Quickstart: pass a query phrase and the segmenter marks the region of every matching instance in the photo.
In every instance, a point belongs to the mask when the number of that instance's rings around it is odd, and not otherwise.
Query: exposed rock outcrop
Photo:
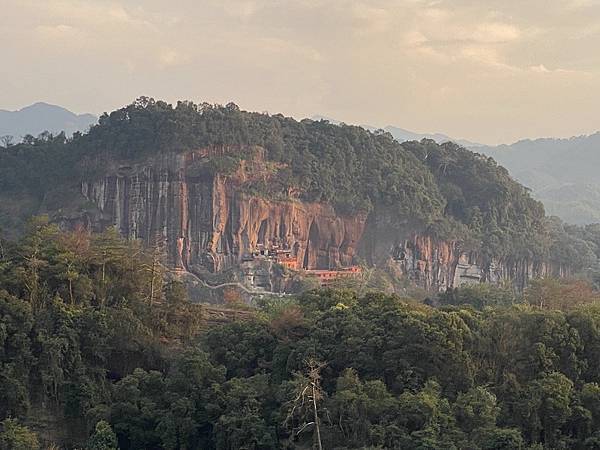
[[[169,155],[154,160],[148,164],[115,168],[111,174],[94,181],[87,181],[82,184],[82,194],[98,208],[91,220],[94,228],[101,229],[113,225],[126,237],[145,240],[149,245],[157,239],[167,243],[169,263],[177,268],[193,271],[207,270],[218,271],[240,264],[243,258],[261,246],[265,248],[276,247],[290,249],[299,266],[308,269],[343,267],[351,264],[356,252],[357,245],[362,235],[366,217],[360,214],[352,217],[339,216],[329,204],[305,203],[296,200],[276,201],[246,194],[241,189],[242,184],[252,177],[265,176],[265,168],[261,166],[262,158],[259,153],[250,164],[245,161],[233,176],[212,175],[190,176],[189,169],[193,164],[215,155],[212,149],[181,155]]]
[[[415,235],[412,238],[396,245],[392,251],[394,264],[402,274],[413,280],[419,285],[430,290],[444,291],[449,288],[469,284],[485,282],[496,284],[510,282],[519,290],[523,290],[531,279],[542,277],[566,277],[571,275],[568,268],[545,261],[537,261],[524,258],[501,259],[495,258],[486,258],[474,252],[465,252],[461,251],[458,243],[450,241],[438,241],[427,236]]]
[[[175,268],[195,273],[206,271],[216,272],[239,265],[258,248],[273,248],[286,249],[296,261],[299,268],[316,269],[347,267],[361,260],[380,266],[390,263],[401,273],[427,289],[441,290],[468,282],[512,280],[522,288],[530,278],[562,271],[547,264],[523,260],[507,261],[487,261],[477,255],[462,253],[456,242],[436,240],[424,234],[408,222],[400,225],[391,221],[389,214],[376,210],[370,214],[339,215],[331,205],[303,202],[297,199],[273,200],[246,193],[244,187],[249,181],[260,179],[268,181],[272,168],[259,147],[243,148],[209,148],[183,154],[169,154],[135,165],[114,165],[103,178],[82,182],[82,193],[96,208],[87,217],[91,227],[98,230],[115,225],[123,236],[133,239],[142,239],[148,244],[164,242],[169,265]],[[241,160],[238,169],[227,176],[198,169],[211,159],[233,152],[253,153],[253,157]]]

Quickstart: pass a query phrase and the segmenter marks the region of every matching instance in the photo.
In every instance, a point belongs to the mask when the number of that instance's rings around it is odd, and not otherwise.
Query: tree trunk
[[[315,424],[316,434],[318,449],[322,450],[322,445],[321,441],[320,428],[316,398],[315,386],[313,382],[312,384],[312,396],[314,412],[314,420]]]

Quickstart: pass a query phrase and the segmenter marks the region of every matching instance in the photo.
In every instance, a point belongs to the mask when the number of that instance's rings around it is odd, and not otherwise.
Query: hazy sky
[[[172,102],[181,99],[224,103],[234,100],[241,108],[303,117],[321,114],[346,121],[382,126],[391,124],[419,132],[440,132],[485,143],[508,142],[522,137],[568,136],[600,130],[600,0],[129,0],[0,0],[0,108],[13,109],[41,100],[64,106],[77,112],[100,112],[121,106],[144,94]]]

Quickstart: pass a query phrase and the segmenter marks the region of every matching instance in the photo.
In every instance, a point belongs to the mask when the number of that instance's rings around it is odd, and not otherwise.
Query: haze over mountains
[[[600,177],[598,171],[600,160],[600,132],[587,136],[574,137],[567,139],[549,139],[523,140],[511,145],[472,148],[472,150],[491,156],[500,164],[507,168],[515,179],[531,189],[534,197],[543,202],[548,214],[558,216],[570,223],[583,224],[600,222]]]
[[[546,138],[521,140],[515,143],[496,146],[488,146],[452,138],[442,134],[417,134],[395,127],[389,126],[384,129],[389,132],[399,141],[418,140],[425,138],[432,139],[438,143],[453,141],[475,152],[491,156],[501,165],[508,169],[512,177],[530,189],[534,197],[543,203],[548,215],[554,215],[569,223],[581,225],[600,222],[600,177],[598,171],[600,160],[600,132],[587,136],[581,136],[564,139]]]
[[[45,131],[48,131],[54,134],[64,131],[67,135],[71,135],[77,131],[85,132],[93,124],[97,122],[97,116],[90,114],[76,114],[62,107],[41,102],[36,103],[16,111],[0,110],[0,136],[8,135],[14,137],[16,141],[28,134],[35,136]]]
[[[385,131],[390,133],[394,138],[400,142],[411,141],[419,141],[423,139],[430,139],[440,143],[452,141],[467,148],[484,146],[484,145],[467,140],[454,138],[442,133],[418,133],[397,126],[389,125],[382,128]],[[334,124],[341,124],[341,121],[328,117],[319,115],[311,116],[311,120],[326,120]],[[368,130],[374,131],[380,128],[372,125],[361,124],[360,126]]]

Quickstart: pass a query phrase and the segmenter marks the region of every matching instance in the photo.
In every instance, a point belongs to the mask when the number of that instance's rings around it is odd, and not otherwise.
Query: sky
[[[152,0],[0,0],[1,20],[0,31],[0,109],[16,109],[41,100],[79,112],[99,113],[120,107],[143,95],[172,102],[182,99],[220,103],[236,102],[243,109],[290,115],[299,118],[321,115],[352,123],[380,126],[394,125],[418,132],[438,132],[483,143],[509,143],[525,137],[564,137],[600,131],[600,0]]]

